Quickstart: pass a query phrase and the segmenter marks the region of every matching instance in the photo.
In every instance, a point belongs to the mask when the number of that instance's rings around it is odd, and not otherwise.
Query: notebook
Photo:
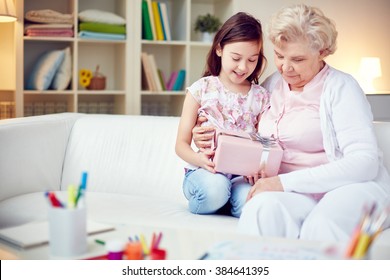
[[[43,221],[39,222],[34,222],[0,230],[0,239],[17,246],[23,248],[27,248],[31,247],[45,244],[49,242],[49,228],[48,221]],[[116,228],[113,225],[103,224],[91,221],[87,221],[87,231],[88,235],[90,235],[113,230]]]
[[[338,244],[324,244],[313,246],[304,242],[298,243],[294,242],[290,243],[282,242],[271,242],[249,241],[244,240],[240,241],[224,241],[216,244],[209,249],[200,259],[205,260],[313,260],[336,259],[342,259],[342,254]]]

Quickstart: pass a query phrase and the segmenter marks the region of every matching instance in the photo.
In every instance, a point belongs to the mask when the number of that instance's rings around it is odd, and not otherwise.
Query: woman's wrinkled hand
[[[202,152],[206,149],[210,149],[211,148],[214,135],[215,128],[211,126],[206,126],[202,127],[201,124],[207,120],[205,117],[198,117],[197,122],[193,129],[192,130],[193,140],[197,148],[199,148]]]
[[[284,191],[283,187],[280,180],[279,176],[272,176],[274,177],[262,178],[261,178],[255,181],[249,192],[247,197],[247,201],[251,199],[254,196],[262,192],[269,191]]]
[[[253,186],[260,178],[266,178],[265,170],[263,169],[261,170],[257,173],[252,176],[246,176],[245,175],[244,180],[247,182],[251,185]]]

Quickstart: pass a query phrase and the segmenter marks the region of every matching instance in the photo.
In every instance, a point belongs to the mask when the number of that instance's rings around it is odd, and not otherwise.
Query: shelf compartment
[[[78,45],[78,64],[77,71],[78,71],[76,80],[78,89],[83,90],[84,88],[78,83],[78,74],[81,69],[89,69],[94,73],[98,64],[99,66],[99,72],[105,76],[106,76],[106,90],[114,90],[125,91],[125,61],[126,45],[124,44],[111,42],[102,44],[99,43],[83,41]]]
[[[192,0],[191,3],[190,31],[190,41],[200,41],[200,33],[194,31],[194,25],[196,20],[199,15],[204,15],[208,13],[217,16],[223,24],[233,13],[232,8],[233,7],[232,2],[234,0]]]
[[[149,54],[153,54],[155,59],[157,68],[161,70],[165,77],[165,79],[167,82],[172,72],[181,70],[182,69],[187,70],[186,63],[186,47],[181,45],[156,45],[152,44],[152,45],[147,44],[142,46],[142,52],[145,52]],[[188,84],[186,82],[187,78],[187,72],[183,88]]]
[[[28,40],[24,42],[24,89],[26,89],[27,82],[29,78],[36,63],[40,56],[49,51],[56,50],[61,50],[67,47],[71,46],[72,59],[73,61],[73,44],[65,41],[50,41],[44,40],[46,41],[36,40]],[[69,86],[69,88],[72,88],[72,81]]]

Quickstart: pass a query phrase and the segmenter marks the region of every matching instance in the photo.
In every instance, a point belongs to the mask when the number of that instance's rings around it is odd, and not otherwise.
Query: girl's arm
[[[177,155],[181,158],[188,163],[192,165],[201,167],[211,172],[215,173],[214,167],[214,163],[209,158],[213,155],[213,151],[207,150],[200,152],[196,152],[192,149],[191,145],[193,134],[192,136],[192,131],[197,121],[199,105],[192,95],[187,91],[183,106],[182,113],[179,125],[178,130],[175,149]]]

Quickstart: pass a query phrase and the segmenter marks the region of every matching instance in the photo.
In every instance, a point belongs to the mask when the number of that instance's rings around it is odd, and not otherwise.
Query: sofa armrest
[[[74,122],[84,114],[64,113],[62,114],[48,115],[2,120],[0,122],[0,201],[17,195],[48,190],[59,190],[61,181],[64,158],[69,136]]]
[[[384,164],[388,171],[389,173],[390,171],[390,122],[374,122],[374,129],[377,137],[378,145],[380,149],[383,153],[383,158]]]

